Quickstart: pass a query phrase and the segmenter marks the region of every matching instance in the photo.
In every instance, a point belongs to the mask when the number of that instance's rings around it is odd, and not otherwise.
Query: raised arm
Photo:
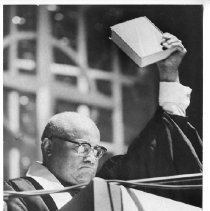
[[[169,33],[164,33],[163,36],[161,44],[163,47],[163,49],[168,49],[174,47],[176,48],[176,51],[171,54],[168,58],[157,63],[158,69],[159,69],[160,81],[169,82],[179,82],[179,75],[178,70],[179,66],[181,63],[183,58],[187,52],[187,51],[183,45],[181,40],[180,40],[176,37],[173,35]]]
[[[164,33],[163,36],[162,43],[161,43],[164,49],[175,47],[176,51],[169,56],[168,58],[157,63],[157,65],[159,72],[160,85],[159,92],[159,105],[166,111],[171,114],[173,114],[181,116],[185,116],[186,112],[186,108],[189,106],[191,89],[188,87],[181,85],[179,81],[179,66],[181,63],[183,58],[187,52],[187,51],[180,40],[176,37],[175,36],[168,33]]]
[[[193,173],[201,172],[202,166],[196,149],[200,147],[200,138],[196,135],[196,131],[194,129],[190,129],[190,135],[188,129],[183,131],[176,122],[184,123],[183,125],[188,126],[187,120],[185,117],[185,111],[189,103],[189,98],[191,89],[180,84],[179,81],[179,77],[178,68],[186,52],[186,50],[180,41],[175,36],[165,33],[163,36],[162,46],[168,48],[174,46],[178,49],[166,59],[157,64],[159,72],[155,69],[155,65],[150,65],[146,71],[150,71],[150,74],[153,73],[160,77],[154,77],[155,78],[159,78],[159,82],[155,79],[154,82],[158,84],[160,81],[159,104],[163,109],[158,109],[152,118],[142,130],[142,125],[140,125],[140,135],[133,141],[129,147],[126,155],[121,155],[115,156],[106,162],[98,174],[98,176],[108,179],[131,179],[163,176],[170,175]],[[146,103],[153,102],[157,90],[156,86],[146,90],[149,96],[150,90],[153,92],[150,98]],[[167,113],[174,114],[169,116]],[[140,79],[140,82],[145,82]],[[136,90],[141,91],[140,89]]]
[[[177,49],[169,57],[155,64],[150,65],[144,68],[139,70],[138,76],[134,82],[133,91],[135,94],[138,105],[139,129],[139,133],[143,130],[148,122],[153,118],[156,113],[158,106],[161,106],[167,113],[181,116],[185,116],[186,112],[186,108],[189,106],[191,89],[180,84],[179,81],[179,66],[187,51],[180,40],[176,37],[168,33],[163,33],[162,45],[165,49],[174,47]]]

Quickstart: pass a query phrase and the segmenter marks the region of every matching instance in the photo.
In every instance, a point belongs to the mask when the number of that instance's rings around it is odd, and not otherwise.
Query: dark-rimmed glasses
[[[79,141],[84,141],[80,143],[79,142],[62,137],[53,135],[51,138],[53,138],[54,137],[62,140],[65,141],[76,144],[77,146],[76,150],[79,155],[85,156],[89,155],[90,152],[93,151],[94,155],[97,159],[101,158],[107,150],[105,147],[99,145],[91,146],[92,145],[83,139],[75,139]]]

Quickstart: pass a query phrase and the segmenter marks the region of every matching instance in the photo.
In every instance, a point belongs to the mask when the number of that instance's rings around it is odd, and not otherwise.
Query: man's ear
[[[42,146],[41,144],[42,148],[42,149],[47,157],[50,157],[52,154],[52,149],[53,145],[52,147],[53,143],[52,145],[52,140],[47,138],[44,138],[43,142],[42,140]]]

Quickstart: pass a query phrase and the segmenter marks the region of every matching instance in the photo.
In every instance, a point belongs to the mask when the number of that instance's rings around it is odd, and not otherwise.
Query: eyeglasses
[[[50,138],[54,137],[62,140],[65,141],[76,144],[77,146],[76,150],[79,155],[85,156],[89,155],[90,152],[93,151],[94,155],[97,159],[101,158],[107,150],[105,147],[99,145],[93,146],[91,146],[91,144],[87,142],[83,139],[76,139],[79,141],[84,141],[80,143],[63,137],[55,136],[54,135]]]

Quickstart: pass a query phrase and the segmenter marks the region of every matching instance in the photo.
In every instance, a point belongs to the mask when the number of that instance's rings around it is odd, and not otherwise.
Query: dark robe
[[[106,179],[115,179],[128,180],[146,178],[185,174],[198,173],[202,171],[202,165],[201,161],[202,157],[202,142],[197,132],[188,122],[186,117],[170,115],[159,107],[156,112],[155,116],[151,119],[145,128],[133,142],[129,147],[127,153],[124,155],[118,155],[111,158],[104,164],[96,176]],[[201,190],[198,190],[196,196],[186,196],[186,201],[183,196],[178,197],[177,199],[194,205],[201,206]],[[172,192],[171,197],[168,191],[156,190],[146,190],[149,192],[172,198],[174,199],[174,195],[180,195]],[[198,202],[193,199],[199,197]],[[184,192],[182,195],[186,195]]]

